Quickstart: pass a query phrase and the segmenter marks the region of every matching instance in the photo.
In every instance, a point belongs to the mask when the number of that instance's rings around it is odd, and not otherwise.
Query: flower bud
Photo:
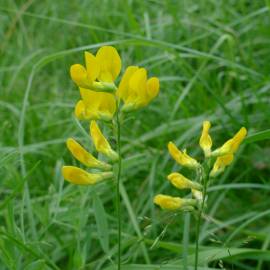
[[[103,180],[114,177],[112,172],[105,172],[92,174],[84,170],[74,166],[63,166],[62,169],[62,174],[65,180],[74,184],[81,185],[92,185],[97,183]]]
[[[178,149],[174,143],[170,142],[169,141],[168,148],[169,152],[173,158],[174,158],[176,162],[183,166],[188,167],[194,169],[198,168],[200,165],[198,162],[187,154],[186,151],[183,151],[183,152]]]
[[[158,205],[163,209],[170,210],[177,210],[192,206],[192,207],[197,205],[197,204],[196,200],[192,199],[183,199],[179,197],[174,197],[166,195],[161,194],[154,196],[154,203]]]
[[[202,186],[198,183],[192,181],[187,178],[181,174],[179,173],[174,172],[167,176],[168,179],[176,188],[181,189],[192,189],[201,190],[202,188]]]

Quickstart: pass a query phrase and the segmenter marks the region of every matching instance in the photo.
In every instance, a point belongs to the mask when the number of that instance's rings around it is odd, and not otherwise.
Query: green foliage
[[[211,185],[207,206],[207,211],[202,223],[200,243],[200,269],[269,269],[269,231],[269,181],[270,71],[270,58],[269,41],[270,32],[269,1],[227,0],[141,1],[137,0],[71,1],[0,0],[0,64],[0,180],[0,269],[71,269],[115,269],[117,246],[117,218],[114,203],[115,185],[112,180],[93,187],[80,187],[64,183],[60,170],[62,163],[73,165],[77,163],[67,152],[65,145],[66,137],[75,137],[86,146],[91,146],[85,133],[89,125],[74,120],[73,108],[80,95],[69,77],[70,64],[83,62],[83,50],[94,52],[102,45],[110,44],[116,47],[121,55],[125,66],[132,64],[145,66],[151,75],[157,75],[161,81],[161,94],[146,108],[126,117],[122,130],[123,170],[123,183],[121,187],[123,222],[123,270],[144,269],[182,269],[187,262],[189,269],[193,269],[194,253],[195,221],[191,214],[189,222],[184,222],[186,215],[165,213],[152,204],[153,195],[161,192],[186,196],[185,192],[174,191],[166,179],[166,175],[177,169],[169,157],[166,145],[171,139],[181,148],[198,149],[190,154],[200,160],[203,155],[198,145],[202,121],[206,118],[213,123],[214,147],[219,146],[243,125],[247,127],[249,134],[238,153],[232,166]]]

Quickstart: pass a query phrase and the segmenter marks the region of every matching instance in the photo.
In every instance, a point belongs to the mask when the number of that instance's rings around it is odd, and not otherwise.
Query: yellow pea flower
[[[95,121],[91,121],[90,126],[90,134],[93,140],[93,142],[97,151],[107,156],[112,160],[115,161],[119,158],[117,153],[113,150],[112,149],[109,143],[100,130],[96,122]]]
[[[209,130],[211,126],[211,123],[208,121],[204,121],[203,124],[203,128],[199,143],[201,148],[203,149],[205,156],[205,157],[209,157],[211,154],[212,140],[209,134]]]
[[[126,70],[123,76],[118,89],[116,93],[117,96],[124,101],[123,111],[129,111],[133,110],[138,109],[145,106],[154,98],[158,95],[159,91],[159,82],[158,78],[154,77],[147,79],[147,73],[146,69],[135,66],[129,66]]]
[[[183,166],[191,168],[197,168],[201,165],[198,162],[187,154],[186,151],[180,151],[173,142],[169,142],[168,144],[168,148],[170,155],[174,158],[176,162]]]
[[[228,154],[232,154],[236,152],[238,150],[239,146],[246,136],[247,135],[247,131],[245,127],[242,127],[235,135],[234,137],[230,139],[226,142],[219,148],[212,152],[212,156],[220,156]]]
[[[173,172],[167,176],[167,178],[176,188],[181,189],[192,189],[201,190],[202,188],[202,186],[198,183],[192,181],[187,178],[181,174],[179,173]]]
[[[98,92],[83,88],[80,88],[80,92],[81,94],[82,100],[78,102],[75,108],[75,113],[76,117],[80,119],[91,120],[97,120],[99,119],[107,121],[112,119],[114,114],[116,110],[116,102],[114,97],[112,94],[103,92]]]
[[[62,169],[62,174],[65,180],[74,184],[81,185],[92,185],[97,183],[103,180],[114,177],[112,172],[108,172],[96,173],[95,174],[89,173],[77,167],[71,166],[63,166]]]
[[[117,51],[114,47],[110,46],[103,46],[97,52],[96,56],[88,52],[85,52],[85,58],[86,68],[79,64],[75,64],[71,66],[70,70],[70,74],[73,81],[80,87],[95,90],[93,89],[99,85],[94,83],[98,78],[99,82],[112,83],[116,79],[120,72],[121,68],[121,59]]]
[[[107,164],[104,162],[100,161],[97,159],[80,145],[77,141],[71,138],[70,138],[66,140],[67,147],[73,156],[79,161],[83,164],[89,167],[93,168],[97,168],[106,170],[110,170],[111,169],[111,165]]]
[[[196,200],[192,199],[183,199],[179,197],[174,197],[166,195],[161,194],[154,196],[154,203],[158,205],[163,209],[172,210],[177,210],[185,207],[196,206],[197,203]]]
[[[219,156],[215,162],[213,168],[210,173],[210,176],[213,177],[217,176],[218,175],[222,172],[224,171],[225,167],[229,165],[233,160],[234,156],[233,154],[226,154],[228,155]]]

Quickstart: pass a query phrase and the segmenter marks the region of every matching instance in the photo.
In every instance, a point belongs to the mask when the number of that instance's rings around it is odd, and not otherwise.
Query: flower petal
[[[90,81],[92,82],[96,80],[100,72],[100,65],[98,61],[94,55],[88,52],[85,52],[85,59],[87,74]]]
[[[99,80],[103,82],[112,82],[116,79],[120,72],[121,68],[121,59],[117,51],[114,47],[110,46],[102,46],[98,51],[96,55],[96,58],[100,66],[100,73],[98,77]]]
[[[234,156],[233,154],[226,154],[228,155],[219,156],[216,160],[214,164],[213,168],[210,173],[210,176],[213,177],[217,176],[218,175],[222,172],[224,171],[225,167],[229,165],[233,160]]]
[[[209,130],[211,126],[211,123],[208,121],[204,121],[203,124],[203,128],[199,143],[201,148],[202,148],[206,157],[209,157],[211,153],[212,141],[212,140],[209,134]]]
[[[98,107],[100,119],[106,120],[110,120],[112,119],[114,114],[116,111],[116,102],[115,98],[112,94],[108,93],[101,92],[100,95],[100,100],[99,107]]]
[[[80,87],[85,87],[87,88],[91,86],[91,82],[88,77],[87,72],[84,66],[83,66],[79,64],[75,64],[71,66],[70,70],[70,74],[73,81]]]
[[[245,138],[247,134],[247,129],[244,127],[242,127],[235,135],[233,138],[233,142],[231,150],[232,153],[234,153],[238,150],[239,146]]]
[[[212,152],[212,156],[220,156],[228,154],[233,154],[238,150],[239,146],[246,136],[247,135],[247,131],[245,127],[242,127],[234,136],[234,137],[225,142],[221,147]]]
[[[134,72],[129,81],[129,87],[130,89],[129,98],[134,100],[138,99],[145,100],[146,96],[146,88],[147,76],[147,72],[145,68],[140,68]]]
[[[136,66],[129,66],[125,71],[123,75],[120,83],[118,88],[116,92],[116,95],[120,98],[121,98],[125,103],[129,95],[129,83],[130,79],[133,75],[139,68]]]
[[[147,80],[147,90],[148,102],[149,102],[157,96],[159,92],[159,86],[160,88],[159,79],[157,77],[153,77]]]
[[[90,120],[97,119],[99,118],[97,112],[93,111],[88,108],[87,109],[83,101],[83,100],[79,100],[75,106],[75,110],[74,112],[76,117],[80,120]]]
[[[132,75],[129,80],[128,89],[129,89],[128,94],[125,100],[125,103],[123,107],[123,111],[129,111],[137,109],[147,104],[147,91],[146,93],[147,86],[147,73],[146,69],[142,68],[138,68]]]

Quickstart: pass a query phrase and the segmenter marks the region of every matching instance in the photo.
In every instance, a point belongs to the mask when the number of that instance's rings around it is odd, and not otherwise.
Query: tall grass
[[[183,148],[198,149],[196,156],[200,155],[198,143],[202,119],[210,119],[213,123],[215,135],[214,145],[219,145],[242,125],[247,127],[249,135],[231,167],[216,181],[209,191],[206,213],[202,221],[200,244],[199,269],[270,269],[269,237],[270,227],[269,195],[270,81],[270,20],[269,1],[228,0],[136,1],[119,0],[89,1],[29,1],[1,0],[0,5],[1,66],[0,71],[0,176],[1,181],[0,222],[0,269],[115,269],[117,249],[117,223],[112,191],[114,183],[108,182],[87,189],[65,184],[60,173],[62,163],[76,164],[68,154],[63,142],[71,134],[87,145],[86,123],[82,125],[73,117],[73,106],[80,96],[69,77],[70,64],[83,61],[82,52],[86,50],[93,52],[103,44],[113,44],[121,54],[124,63],[142,65],[161,79],[161,94],[147,109],[139,111],[126,121],[122,133],[123,170],[120,191],[122,199],[123,237],[122,245],[123,269],[182,269],[187,264],[193,270],[195,244],[195,222],[193,216],[163,213],[152,204],[153,195],[169,188],[165,177],[173,169],[166,148],[167,141],[173,140]]]

